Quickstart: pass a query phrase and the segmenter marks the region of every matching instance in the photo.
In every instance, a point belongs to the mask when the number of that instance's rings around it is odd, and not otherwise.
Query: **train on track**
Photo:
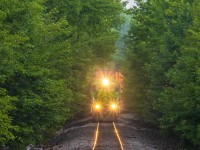
[[[97,121],[115,121],[119,115],[121,110],[122,104],[122,96],[123,80],[123,76],[119,71],[109,70],[96,70],[94,74],[92,80],[93,81],[91,87],[91,99],[92,97],[91,111],[92,117]]]

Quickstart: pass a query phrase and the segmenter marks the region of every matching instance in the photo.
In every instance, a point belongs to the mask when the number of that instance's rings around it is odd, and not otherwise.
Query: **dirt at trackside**
[[[132,114],[122,114],[119,118],[115,123],[120,135],[125,150],[176,150],[180,149],[178,145],[179,141],[172,137],[165,137],[160,133],[158,129],[152,128],[141,121],[136,115]],[[59,132],[55,138],[50,141],[49,145],[40,148],[40,150],[91,150],[94,144],[95,134],[97,123],[92,121],[91,117],[77,121],[63,129]],[[99,130],[99,135],[96,149],[99,150],[120,150],[119,144],[117,144],[117,140],[112,127],[112,122],[101,122]]]

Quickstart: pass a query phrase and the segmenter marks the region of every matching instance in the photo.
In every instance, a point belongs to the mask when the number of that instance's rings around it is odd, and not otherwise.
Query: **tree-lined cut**
[[[53,135],[58,128],[67,120],[78,112],[82,111],[88,102],[87,93],[87,73],[91,71],[93,66],[110,60],[111,56],[115,49],[114,45],[117,37],[117,29],[120,24],[120,15],[122,8],[120,1],[112,0],[95,0],[91,1],[79,0],[33,0],[29,1],[9,0],[0,0],[0,146],[8,145],[12,149],[23,149],[28,144],[37,144],[43,142]]]
[[[125,88],[125,95],[131,109],[140,114],[147,120],[159,124],[164,129],[169,132],[174,131],[183,138],[196,145],[199,145],[200,141],[200,80],[200,76],[199,72],[200,68],[200,22],[200,4],[198,0],[179,0],[175,1],[167,0],[161,0],[157,1],[153,0],[149,0],[145,2],[138,0],[138,6],[132,10],[132,23],[130,31],[126,41],[127,44],[125,72],[126,79]]]

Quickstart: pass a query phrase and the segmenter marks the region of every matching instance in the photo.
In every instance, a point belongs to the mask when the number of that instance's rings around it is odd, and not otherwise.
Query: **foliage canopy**
[[[29,1],[11,0],[0,0],[0,146],[8,145],[12,149],[23,149],[28,144],[37,144],[46,140],[54,134],[57,129],[63,125],[65,121],[72,117],[83,109],[88,102],[87,91],[87,75],[97,63],[109,61],[115,49],[114,45],[117,37],[117,29],[120,24],[120,15],[122,8],[120,1],[112,0],[95,0],[91,1],[79,0],[33,0]]]

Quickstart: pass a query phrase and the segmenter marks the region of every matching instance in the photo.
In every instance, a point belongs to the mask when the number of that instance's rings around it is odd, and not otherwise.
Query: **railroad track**
[[[115,143],[115,147],[112,148],[124,150],[123,143],[120,136],[119,132],[115,123],[116,122],[112,122],[112,125],[109,127],[105,127],[102,125],[101,127],[101,123],[98,122],[96,128],[95,132],[95,136],[92,150],[103,149],[107,149],[107,146],[106,148],[104,144],[104,147],[100,147],[103,145],[101,141],[105,142],[107,140],[109,142],[111,142],[110,144],[112,145],[111,143]],[[104,131],[103,129],[104,127]]]

